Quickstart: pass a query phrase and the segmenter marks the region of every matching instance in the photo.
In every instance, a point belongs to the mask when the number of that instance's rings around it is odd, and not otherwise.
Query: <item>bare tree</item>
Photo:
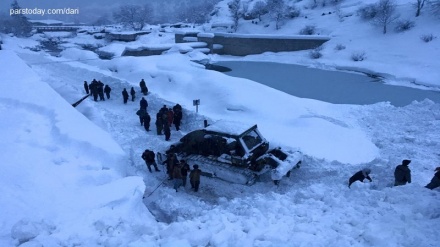
[[[275,22],[276,30],[278,30],[280,29],[283,22],[286,18],[287,12],[286,14],[287,7],[283,0],[268,0],[267,2],[267,6],[270,13]]]
[[[124,5],[120,6],[118,10],[113,13],[114,19],[119,22],[125,26],[135,30],[142,30],[146,23],[151,20],[152,12],[153,12],[151,6],[146,4],[142,6],[138,5]]]
[[[420,15],[421,11],[422,7],[423,8],[426,1],[424,0],[417,0],[416,6],[417,10],[416,13],[416,17],[418,17]]]
[[[267,6],[266,2],[259,0],[261,1],[256,2],[253,7],[252,12],[254,15],[258,16],[259,21],[261,21],[261,16],[267,13],[268,12],[267,7]]]
[[[32,27],[27,17],[24,16],[21,12],[21,8],[16,0],[14,0],[11,5],[11,11],[15,12],[11,16],[10,20],[5,22],[5,24],[9,25],[9,28],[5,28],[7,29],[15,35],[18,36],[28,36],[32,30]]]
[[[396,6],[393,0],[380,0],[377,4],[377,14],[372,22],[382,27],[383,29],[383,33],[386,34],[387,32],[387,26],[398,18],[399,16],[396,12]]]
[[[435,16],[440,17],[440,0],[430,0],[429,3],[431,11]]]
[[[242,17],[242,14],[240,0],[232,0],[228,5],[231,13],[234,24],[234,31],[236,32],[238,28],[239,19]]]

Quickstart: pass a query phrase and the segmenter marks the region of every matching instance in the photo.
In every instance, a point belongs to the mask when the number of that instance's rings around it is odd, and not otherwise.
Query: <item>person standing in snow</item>
[[[141,89],[141,91],[143,95],[147,95],[148,93],[148,89],[144,80],[145,79],[142,79],[139,84]]]
[[[181,168],[183,187],[187,186],[186,185],[186,183],[189,170],[190,172],[190,168],[189,166],[186,162],[185,160],[181,160],[180,162],[181,164]]]
[[[181,130],[180,129],[180,127],[182,116],[182,107],[178,104],[176,104],[173,108],[174,115],[173,120],[173,122],[175,126],[177,131]]]
[[[173,122],[174,113],[173,112],[171,108],[169,108],[167,112],[167,122],[170,127],[171,127],[171,126]]]
[[[166,141],[169,141],[170,139],[171,132],[170,127],[167,121],[163,126],[164,126],[164,130],[165,138]]]
[[[406,159],[401,162],[403,163],[397,166],[396,166],[394,174],[395,180],[394,186],[397,186],[404,185],[407,183],[411,183],[411,172],[408,166],[411,162],[411,160],[406,160]]]
[[[168,176],[168,180],[174,179],[173,178],[173,172],[174,166],[176,166],[179,162],[176,155],[173,153],[168,153],[167,155],[167,159],[162,163],[167,165],[166,166]]]
[[[440,186],[440,167],[437,167],[435,170],[436,172],[430,183],[425,186],[426,188],[431,189],[431,190],[436,188]]]
[[[196,192],[198,191],[200,183],[201,170],[200,170],[198,165],[194,165],[193,168],[195,169],[191,170],[190,175],[189,174],[191,187]]]
[[[133,87],[132,86],[130,92],[132,99],[133,102],[135,99],[135,93],[136,93]]]
[[[147,101],[143,96],[140,101],[140,109],[144,109],[146,110],[148,106],[148,102]]]
[[[89,89],[89,87],[87,81],[84,81],[84,88],[86,92],[87,96],[88,95],[90,94]]]
[[[97,85],[97,89],[100,100],[101,101],[105,101],[104,94],[104,84],[100,81],[98,81]]]
[[[129,96],[127,90],[126,92],[126,88],[124,88],[122,92],[124,104],[126,104],[128,100]]]
[[[172,175],[174,185],[174,189],[178,192],[178,187],[179,189],[180,185],[181,187],[183,182],[182,175],[181,171],[182,167],[180,163],[176,163],[173,168]]]
[[[363,179],[368,179],[371,183],[372,181],[372,180],[369,175],[371,171],[369,168],[365,168],[360,171],[356,172],[352,177],[350,177],[348,186],[350,189],[351,184],[355,182],[355,181],[359,181],[363,182],[365,180]]]
[[[162,116],[160,112],[158,112],[156,116],[156,121],[155,123],[157,131],[157,135],[162,135],[163,125]]]
[[[147,113],[145,109],[139,109],[136,113],[137,116],[138,114],[141,126],[145,125],[144,124],[145,117]]]
[[[96,100],[97,102],[98,96],[98,81],[95,80],[97,79],[93,79],[93,81],[92,81],[90,86],[90,90],[93,96],[95,102]]]
[[[143,153],[141,157],[146,163],[148,169],[151,174],[152,172],[151,166],[154,166],[155,170],[155,171],[160,172],[160,171],[157,166],[157,164],[155,160],[155,153],[153,151],[146,149]]]
[[[107,99],[110,99],[110,95],[111,89],[107,84],[106,86],[105,84],[104,91],[107,97]]]
[[[144,127],[147,132],[151,131],[150,130],[150,124],[151,118],[147,111],[145,110],[146,113],[144,117]]]

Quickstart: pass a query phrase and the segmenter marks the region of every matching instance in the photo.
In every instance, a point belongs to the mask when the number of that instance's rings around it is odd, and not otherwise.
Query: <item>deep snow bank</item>
[[[142,201],[145,186],[141,177],[125,177],[126,156],[118,144],[105,132],[90,122],[46,84],[16,55],[9,51],[0,51],[0,112],[1,123],[0,136],[1,161],[0,166],[0,204],[2,208],[0,216],[0,245],[5,246],[26,242],[47,246],[64,245],[72,245],[75,241],[83,243],[86,238],[90,245],[106,242],[118,241],[122,246],[131,238],[121,239],[120,235],[147,235],[153,231],[142,224],[149,222],[155,223],[154,219],[147,213]]]

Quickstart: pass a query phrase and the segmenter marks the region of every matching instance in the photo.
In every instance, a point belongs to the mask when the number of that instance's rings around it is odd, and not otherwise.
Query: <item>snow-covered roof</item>
[[[240,135],[251,128],[251,127],[253,127],[243,123],[232,121],[223,120],[219,120],[205,128],[207,130],[212,131],[229,134],[232,135]]]

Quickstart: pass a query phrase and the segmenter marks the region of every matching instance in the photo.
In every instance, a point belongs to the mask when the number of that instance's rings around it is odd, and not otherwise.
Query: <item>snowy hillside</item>
[[[119,57],[125,46],[168,45],[174,42],[172,30],[144,35],[133,42],[109,42],[84,33],[73,36],[62,34],[36,34],[26,39],[0,34],[3,42],[0,54],[0,149],[0,205],[0,246],[362,246],[437,246],[440,239],[437,228],[440,224],[440,189],[430,190],[424,188],[434,174],[434,168],[440,165],[440,105],[428,100],[413,103],[404,107],[395,107],[387,102],[370,105],[340,105],[295,97],[246,79],[236,78],[211,70],[191,61],[204,59],[212,61],[232,60],[269,61],[299,64],[326,69],[347,69],[382,75],[387,83],[440,91],[440,62],[434,58],[440,56],[440,40],[436,38],[425,44],[419,36],[430,33],[440,38],[439,21],[426,13],[415,19],[412,1],[399,1],[398,12],[416,22],[415,26],[406,32],[381,34],[381,29],[359,19],[355,14],[359,6],[373,1],[345,0],[337,9],[333,6],[309,8],[310,1],[286,1],[302,10],[300,16],[285,23],[277,31],[266,15],[258,25],[241,19],[237,32],[267,34],[296,35],[306,25],[316,25],[319,34],[331,36],[331,40],[325,44],[320,59],[310,59],[309,51],[272,53],[240,57],[208,55],[195,51],[183,55],[173,49],[165,55],[144,57]],[[202,177],[200,190],[196,193],[187,186],[176,192],[160,164],[161,172],[150,173],[140,156],[146,148],[162,152],[188,132],[202,127],[205,119],[210,123],[220,120],[232,120],[247,125],[257,124],[261,132],[271,145],[301,150],[304,155],[303,166],[276,186],[270,181],[258,182],[252,186],[232,184],[216,179]],[[182,129],[178,132],[172,126],[171,141],[165,141],[164,135],[157,135],[154,123],[158,110],[164,105],[171,107],[178,103],[183,107]],[[111,99],[96,102],[89,98],[75,108],[70,105],[84,96],[83,81],[100,80],[112,88]],[[144,78],[151,93],[145,96],[152,119],[150,132],[146,132],[135,113],[139,108],[139,81]],[[411,159],[412,183],[394,188],[394,168],[404,159]],[[52,56],[39,48],[40,42],[54,37],[60,40],[58,57]],[[356,182],[348,189],[348,178],[366,166],[370,168],[373,181]],[[230,22],[225,1],[221,1],[217,15],[212,18],[211,23]],[[133,87],[138,91],[136,100],[123,104],[121,91]],[[100,60],[94,48],[116,54],[112,60]],[[365,51],[366,59],[357,63],[349,58],[356,51]],[[200,99],[199,113],[192,104],[194,99]],[[336,50],[336,45],[344,45],[346,49]],[[206,23],[200,30],[208,31]]]

